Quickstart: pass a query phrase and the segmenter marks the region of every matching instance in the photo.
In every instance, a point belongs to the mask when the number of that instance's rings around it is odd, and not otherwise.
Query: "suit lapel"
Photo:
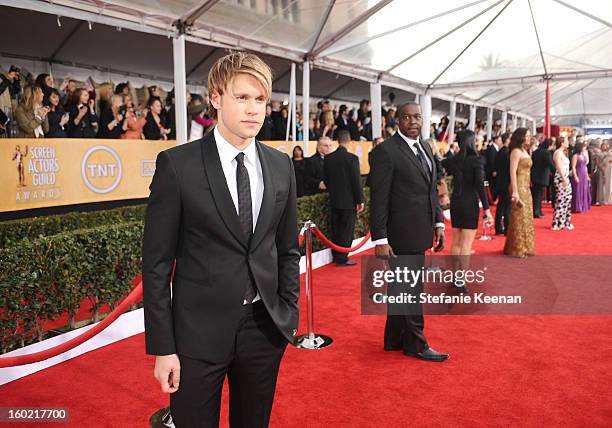
[[[247,246],[247,241],[241,228],[238,216],[228,188],[227,183],[222,167],[215,139],[212,131],[208,136],[201,140],[202,156],[206,175],[208,180],[215,205],[224,223],[233,236],[246,248]]]
[[[420,162],[410,147],[409,147],[407,143],[397,132],[394,137],[399,147],[401,152],[405,154],[421,173],[424,179],[428,182],[430,181],[430,176],[429,178],[427,172],[423,170]]]
[[[274,208],[275,198],[275,190],[274,181],[272,175],[272,169],[266,152],[260,142],[256,141],[256,146],[262,170],[264,186],[264,190],[261,207],[259,213],[254,233],[251,244],[251,249],[255,249],[263,238],[271,220]]]

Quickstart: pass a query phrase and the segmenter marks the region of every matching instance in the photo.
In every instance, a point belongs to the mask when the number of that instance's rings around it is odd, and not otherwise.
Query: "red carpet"
[[[271,427],[383,427],[430,426],[580,426],[607,427],[612,425],[612,395],[609,390],[612,383],[612,316],[427,316],[426,335],[434,348],[451,353],[451,360],[441,364],[426,363],[382,350],[383,316],[360,316],[359,287],[359,268],[339,268],[328,266],[315,271],[316,331],[334,337],[334,345],[320,352],[288,349],[281,369]],[[0,406],[64,406],[70,409],[70,427],[145,427],[150,415],[169,401],[152,377],[153,358],[144,355],[143,335],[138,335],[30,376],[0,387]],[[589,213],[574,216],[575,231],[550,232],[551,212],[547,209],[545,219],[536,220],[536,253],[541,254],[577,254],[612,255],[612,207],[596,207]],[[476,254],[501,254],[504,237],[488,242],[475,242]],[[226,426],[227,400],[223,401],[222,426]],[[597,287],[586,280],[580,287]],[[29,428],[33,424],[10,424]],[[305,315],[300,332],[305,331]]]

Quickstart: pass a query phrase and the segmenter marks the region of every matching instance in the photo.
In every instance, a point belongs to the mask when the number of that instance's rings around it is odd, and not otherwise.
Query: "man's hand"
[[[438,227],[436,228],[435,229],[435,234],[436,246],[434,249],[435,252],[439,252],[443,250],[444,249],[445,241],[445,233],[443,228],[439,227]]]
[[[157,379],[161,386],[162,392],[167,393],[174,393],[179,389],[180,377],[180,362],[178,357],[175,353],[170,355],[156,356],[154,373],[154,377]]]
[[[363,212],[365,207],[364,203],[360,203],[356,205],[356,212],[359,213]]]
[[[318,186],[320,190],[325,190],[327,189],[325,184],[324,181],[320,181],[319,186]]]
[[[394,253],[390,245],[386,244],[381,244],[383,245],[376,245],[375,248],[375,256],[378,258],[386,260],[397,257]]]

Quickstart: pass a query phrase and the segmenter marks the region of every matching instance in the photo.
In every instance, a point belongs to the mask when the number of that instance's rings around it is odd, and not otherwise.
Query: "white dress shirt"
[[[429,168],[430,173],[432,170],[432,162],[426,154],[425,150],[421,144],[420,149],[416,147],[416,144],[420,144],[418,139],[412,139],[406,136],[398,129],[398,133],[402,138],[408,145],[412,151],[416,156],[424,156]],[[388,245],[388,238],[382,238],[374,241],[373,242],[374,245]],[[445,226],[443,222],[435,223],[434,228],[440,228],[445,229]]]
[[[244,150],[239,150],[228,142],[220,133],[216,126],[213,132],[223,171],[229,191],[237,213],[239,215],[239,206],[238,201],[236,172],[238,163],[235,158],[241,152],[245,154],[244,159],[244,164],[247,170],[249,177],[251,196],[253,219],[253,231],[254,233],[262,203],[264,187],[263,174],[254,138]],[[252,303],[261,299],[258,292]]]

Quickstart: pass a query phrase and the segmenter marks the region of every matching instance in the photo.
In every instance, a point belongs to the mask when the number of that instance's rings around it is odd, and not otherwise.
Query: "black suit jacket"
[[[499,151],[494,147],[494,144],[490,144],[487,148],[484,155],[485,161],[484,167],[486,179],[491,183],[493,178],[492,173],[495,168],[495,160]]]
[[[508,147],[502,147],[498,153],[496,157],[495,166],[495,171],[497,172],[496,179],[496,189],[498,193],[503,191],[505,192],[509,192],[510,179],[509,166],[510,161],[509,160]]]
[[[261,208],[250,246],[242,231],[237,214],[226,183],[213,133],[205,138],[161,152],[158,157],[146,214],[143,248],[143,274],[146,352],[155,355],[179,354],[218,363],[226,358],[232,350],[239,322],[244,313],[243,302],[247,282],[250,275],[272,319],[287,340],[293,343],[293,331],[298,325],[299,263],[300,255],[297,244],[296,193],[292,162],[287,155],[256,142],[263,174],[264,190]],[[172,300],[170,289],[172,278]]]
[[[371,202],[370,211],[370,224],[372,240],[386,238],[396,254],[422,253],[433,245],[434,223],[443,223],[436,187],[437,167],[429,144],[420,144],[423,150],[431,161],[432,172],[424,172],[418,159],[405,140],[398,133],[382,143],[372,153],[372,169],[370,173]]]
[[[324,180],[324,160],[317,151],[313,156],[306,158],[304,177],[304,187],[305,195],[312,195],[323,192],[323,190],[319,189],[319,183]]]
[[[532,155],[532,159],[531,180],[534,185],[547,186],[550,184],[550,178],[551,172],[555,170],[552,153],[548,149],[542,148],[538,148]]]
[[[363,202],[363,195],[360,178],[360,173],[359,158],[355,155],[347,151],[345,147],[339,146],[337,150],[325,157],[324,168],[324,181],[328,190],[331,208],[340,209],[351,209],[355,210],[356,205]]]

